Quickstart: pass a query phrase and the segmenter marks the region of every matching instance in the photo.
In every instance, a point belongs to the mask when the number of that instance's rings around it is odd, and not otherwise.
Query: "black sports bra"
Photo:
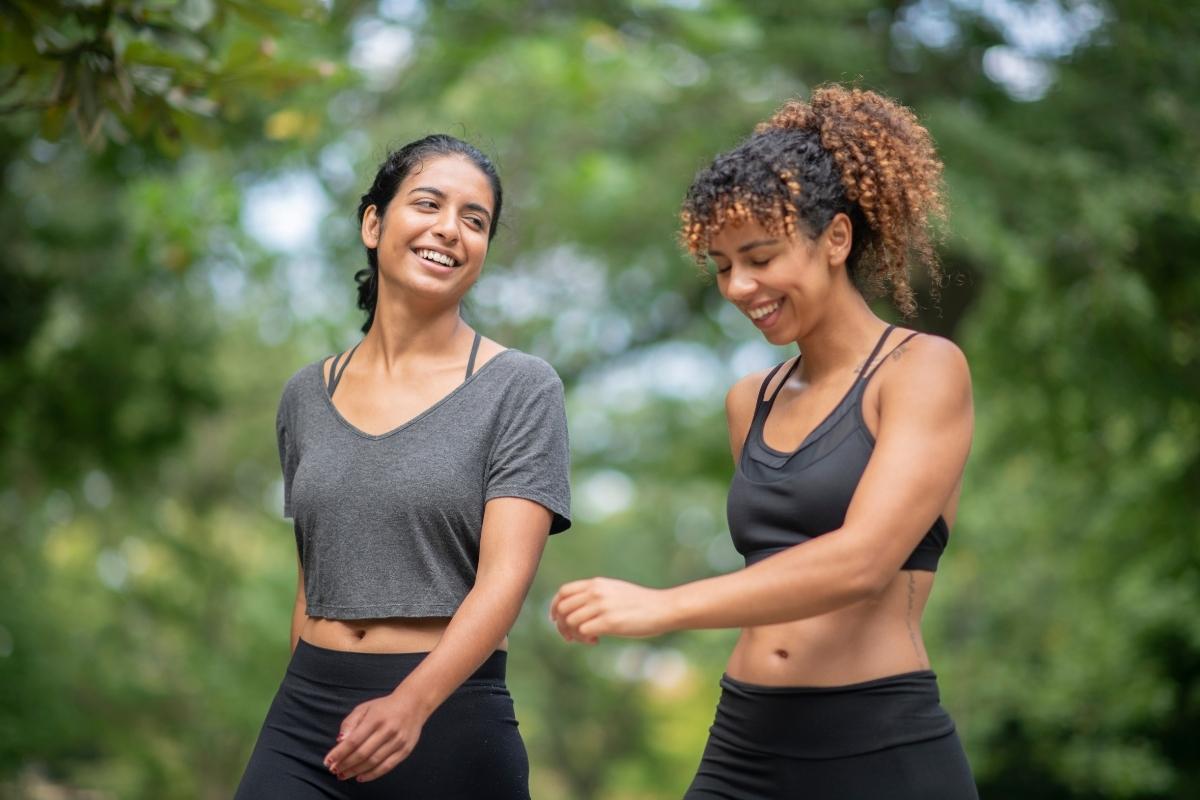
[[[727,515],[734,546],[744,556],[747,566],[783,550],[841,527],[851,500],[876,443],[862,417],[862,399],[866,385],[886,358],[875,360],[894,326],[888,326],[864,365],[863,371],[833,411],[814,429],[793,453],[777,451],[763,442],[763,428],[779,391],[801,361],[798,357],[770,398],[765,398],[766,389],[783,364],[776,366],[762,384],[751,424],[728,492]],[[949,528],[940,515],[901,568],[907,570],[936,571],[938,561],[949,540]],[[913,333],[899,343],[897,349],[918,334]]]

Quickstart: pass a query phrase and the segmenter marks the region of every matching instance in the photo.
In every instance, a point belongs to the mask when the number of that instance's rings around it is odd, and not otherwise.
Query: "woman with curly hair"
[[[876,316],[865,298],[886,288],[900,312],[911,317],[916,307],[908,271],[914,261],[940,280],[932,244],[932,224],[943,216],[940,163],[929,135],[909,110],[873,92],[832,85],[815,90],[810,102],[790,101],[742,143],[699,172],[683,203],[681,240],[698,262],[714,264],[718,289],[775,345],[795,343],[801,353],[770,370],[745,376],[730,389],[725,406],[735,469],[726,506],[730,530],[746,569],[660,591],[602,577],[564,584],[553,601],[551,614],[566,640],[594,643],[602,636],[644,637],[682,629],[741,627],[742,631],[723,677],[715,721],[687,798],[877,798],[927,800],[978,797],[953,721],[944,710],[920,632],[921,616],[954,519],[973,426],[970,378],[962,351],[945,339],[895,327]]]

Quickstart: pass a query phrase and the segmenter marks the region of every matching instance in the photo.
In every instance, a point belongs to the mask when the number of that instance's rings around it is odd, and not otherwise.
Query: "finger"
[[[591,585],[594,579],[590,578],[571,582],[562,585],[556,594],[554,604],[558,603],[565,599],[584,591]]]
[[[363,721],[370,709],[370,701],[356,706],[346,717],[339,726],[339,732],[338,737],[339,741],[345,738]]]
[[[566,641],[579,643],[589,645],[593,645],[598,643],[598,637],[594,636],[585,636],[576,630],[564,627],[559,629],[563,637]]]
[[[611,635],[612,631],[612,625],[602,616],[597,616],[578,626],[576,630],[577,634],[581,639],[590,640],[594,645],[598,640],[599,636],[604,635]]]
[[[581,608],[566,617],[562,622],[577,635],[580,631],[581,626],[585,623],[602,615],[603,611],[600,607],[594,605],[590,605]]]
[[[359,714],[359,709],[355,709],[342,723],[339,743],[326,755],[324,762],[327,767],[336,770],[341,769],[344,759],[372,734],[376,726],[375,720],[367,716],[366,710]]]
[[[590,605],[586,602],[581,605],[577,604],[567,613],[562,613],[555,619],[555,623],[560,629],[574,632],[581,620],[587,619],[599,612],[598,607],[594,604]]]
[[[373,769],[358,776],[357,780],[360,782],[366,782],[374,780],[388,773],[411,754],[412,750],[412,746],[406,746],[390,755],[380,764]]]
[[[592,592],[585,591],[564,599],[560,602],[555,610],[555,619],[561,619],[565,618],[590,602],[594,602]]]
[[[598,637],[594,636],[584,636],[574,627],[570,625],[564,620],[561,619],[556,621],[556,627],[561,637],[568,642],[577,642],[585,644],[593,645],[598,642]]]
[[[557,618],[561,614],[559,610],[563,602],[573,594],[565,592],[566,586],[559,589],[551,600],[549,612],[552,620]]]
[[[599,616],[599,612],[595,612],[569,621],[564,620],[561,627],[564,637],[569,641],[585,643],[594,643],[594,637],[590,637],[584,634],[581,630],[581,625]]]
[[[582,641],[577,638],[573,630],[567,626],[561,621],[556,621],[556,627],[561,637],[567,642]]]
[[[394,749],[392,745],[398,736],[394,731],[379,729],[363,743],[339,765],[339,779],[351,779],[364,772],[373,769],[387,757]]]

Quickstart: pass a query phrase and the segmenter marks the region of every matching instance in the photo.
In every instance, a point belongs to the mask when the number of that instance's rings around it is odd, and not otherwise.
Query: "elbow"
[[[890,584],[895,574],[895,570],[888,567],[878,553],[863,547],[856,547],[855,552],[845,560],[848,571],[846,582],[848,593],[854,602],[874,599],[883,593]]]
[[[880,576],[880,570],[869,564],[865,564],[853,571],[846,582],[848,599],[850,603],[873,600],[883,593],[888,584],[887,580]]]

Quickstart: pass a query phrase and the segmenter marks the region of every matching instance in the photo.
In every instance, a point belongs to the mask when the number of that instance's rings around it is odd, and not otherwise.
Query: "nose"
[[[735,264],[729,268],[724,293],[727,299],[734,302],[740,302],[750,299],[757,290],[757,283],[750,271],[741,269]]]
[[[432,228],[432,232],[434,236],[450,244],[458,242],[459,236],[458,221],[456,215],[452,213],[440,213]]]

